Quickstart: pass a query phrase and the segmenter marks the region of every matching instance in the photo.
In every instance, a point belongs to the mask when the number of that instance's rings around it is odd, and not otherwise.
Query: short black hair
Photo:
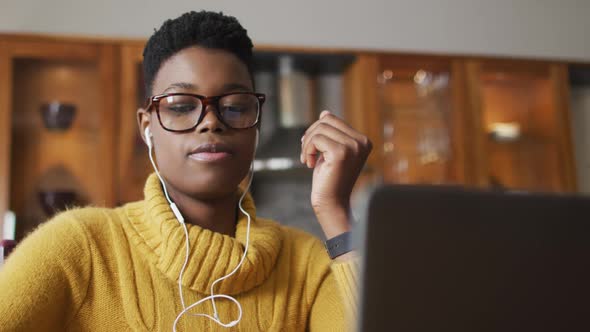
[[[247,33],[235,17],[225,15],[221,12],[199,11],[201,12],[190,11],[175,19],[170,19],[164,22],[160,28],[154,32],[147,42],[143,52],[143,69],[146,94],[151,94],[155,77],[160,68],[165,61],[178,52],[188,47],[197,46],[214,49],[220,49],[231,53],[238,57],[247,67],[249,72],[252,73],[252,52],[253,44]]]

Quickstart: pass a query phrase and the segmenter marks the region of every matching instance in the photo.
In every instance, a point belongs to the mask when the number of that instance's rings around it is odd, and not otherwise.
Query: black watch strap
[[[353,250],[352,241],[352,237],[351,232],[346,232],[337,236],[326,241],[325,244],[328,253],[331,259],[335,258],[349,252]]]

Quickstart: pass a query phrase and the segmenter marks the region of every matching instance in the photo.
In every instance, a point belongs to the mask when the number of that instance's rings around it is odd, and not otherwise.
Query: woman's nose
[[[207,105],[207,107],[202,111],[206,113],[203,115],[202,120],[197,127],[197,131],[200,133],[209,132],[207,131],[214,132],[219,132],[227,129],[217,116],[215,108],[211,105]]]

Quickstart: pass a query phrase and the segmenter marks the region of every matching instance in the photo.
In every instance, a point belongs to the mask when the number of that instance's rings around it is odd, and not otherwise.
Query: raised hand
[[[327,111],[323,111],[318,120],[309,127],[302,138],[301,162],[305,164],[310,168],[314,168],[311,197],[311,204],[321,226],[327,238],[333,237],[350,230],[349,218],[350,200],[352,190],[372,148],[372,144],[367,137],[353,129],[341,119]]]

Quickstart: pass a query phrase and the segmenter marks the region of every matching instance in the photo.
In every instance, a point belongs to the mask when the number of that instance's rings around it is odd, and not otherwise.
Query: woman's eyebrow
[[[178,82],[174,83],[170,84],[171,85],[162,92],[164,93],[168,92],[168,91],[176,88],[190,90],[197,90],[197,86],[194,84],[186,82]]]

